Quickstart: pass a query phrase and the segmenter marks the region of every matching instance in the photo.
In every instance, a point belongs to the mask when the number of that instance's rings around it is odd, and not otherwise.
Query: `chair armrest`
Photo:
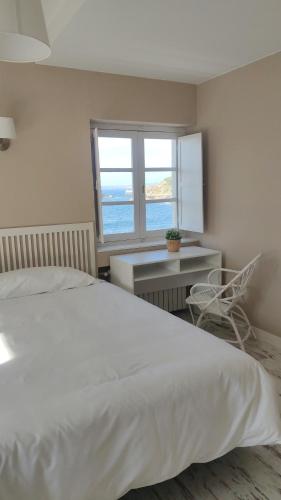
[[[218,268],[210,271],[208,275],[208,283],[212,285],[211,280],[217,272],[218,273],[227,273],[238,274],[239,272],[239,271],[231,269],[225,268]]]

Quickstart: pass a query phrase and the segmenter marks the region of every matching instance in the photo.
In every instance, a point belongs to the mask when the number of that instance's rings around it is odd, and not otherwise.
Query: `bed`
[[[5,282],[0,291],[0,498],[6,500],[116,500],[131,489],[153,484],[175,476],[194,462],[208,462],[236,447],[281,443],[280,419],[272,380],[259,363],[246,354],[228,344],[113,285],[79,274],[63,277],[63,287],[57,273],[65,274],[56,263],[42,271],[39,265],[32,295],[27,292],[26,282],[16,284],[16,293]],[[40,289],[42,273],[49,286]],[[56,278],[50,287],[49,270]],[[6,255],[11,247],[10,241],[6,246]],[[87,251],[82,261],[87,262]]]

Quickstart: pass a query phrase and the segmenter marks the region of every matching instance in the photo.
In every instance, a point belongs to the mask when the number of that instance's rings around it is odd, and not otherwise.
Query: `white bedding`
[[[206,462],[227,452],[234,447],[281,443],[280,421],[271,379],[258,362],[222,341],[107,283],[98,283],[92,286],[53,293],[0,301],[0,484],[0,500],[115,500],[130,489],[158,482],[174,476],[194,462]]]

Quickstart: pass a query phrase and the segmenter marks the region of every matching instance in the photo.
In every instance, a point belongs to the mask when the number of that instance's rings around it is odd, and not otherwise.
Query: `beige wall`
[[[89,125],[90,119],[100,119],[179,124],[190,124],[195,122],[196,88],[192,85],[137,78],[119,76],[34,65],[15,65],[1,63],[0,68],[0,116],[11,116],[15,117],[18,136],[8,151],[0,153],[0,227],[5,227],[89,221],[93,219],[93,201]]]
[[[241,267],[259,252],[263,252],[263,258],[253,286],[253,290],[249,311],[255,325],[281,336],[281,53],[202,84],[198,89],[198,128],[206,132],[205,150],[207,173],[207,232],[202,240],[207,245],[223,250],[227,266]]]

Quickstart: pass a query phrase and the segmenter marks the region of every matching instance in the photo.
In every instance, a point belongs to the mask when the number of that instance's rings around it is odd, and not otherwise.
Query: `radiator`
[[[187,291],[187,287],[178,287],[180,288],[175,288],[158,291],[139,294],[137,296],[165,310],[170,312],[185,309],[186,307],[186,303],[185,301],[188,294]]]

